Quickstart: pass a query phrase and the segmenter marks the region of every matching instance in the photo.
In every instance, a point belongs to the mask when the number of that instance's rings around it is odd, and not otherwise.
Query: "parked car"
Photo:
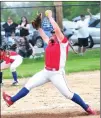
[[[76,17],[72,19],[73,22],[77,22],[77,21],[81,20],[81,17],[79,16]],[[100,13],[95,14],[97,15],[93,15],[91,16],[95,19],[96,18],[100,19]],[[85,15],[85,18],[89,18],[90,16],[89,15]],[[90,20],[90,22],[91,22],[91,21]]]
[[[100,44],[100,18],[96,18],[92,19],[92,21],[90,23],[88,28],[90,36],[89,35],[88,42],[88,48],[92,48],[94,46],[92,45],[99,44]],[[76,25],[75,22],[70,21],[69,23],[67,20],[67,23],[63,22],[63,26],[65,29],[64,34],[68,36],[69,34],[68,35],[68,30],[70,30],[69,33],[71,30],[70,36],[71,34],[70,41],[71,41],[73,45],[79,45],[78,42],[78,35],[77,37],[78,33],[78,30],[75,30],[76,26],[75,28]],[[71,27],[70,25],[71,22]],[[69,29],[68,27],[69,25]]]
[[[76,17],[72,19],[73,22],[77,22],[77,21],[81,20],[81,17],[79,16]],[[88,15],[84,16],[87,18],[90,16]]]

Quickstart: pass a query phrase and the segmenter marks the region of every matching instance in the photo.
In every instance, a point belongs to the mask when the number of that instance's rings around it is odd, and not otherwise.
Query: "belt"
[[[46,70],[53,71],[58,71],[59,69],[47,67],[45,67]]]

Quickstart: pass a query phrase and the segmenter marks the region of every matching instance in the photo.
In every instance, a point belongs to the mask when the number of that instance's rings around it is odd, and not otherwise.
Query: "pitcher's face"
[[[58,40],[55,34],[53,34],[50,38],[51,43],[58,42]]]

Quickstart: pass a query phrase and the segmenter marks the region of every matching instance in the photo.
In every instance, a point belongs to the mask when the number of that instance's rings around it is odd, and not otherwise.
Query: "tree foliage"
[[[11,16],[15,22],[19,23],[21,19],[22,16],[26,16],[29,22],[31,22],[34,18],[36,15],[37,11],[42,12],[42,13],[47,9],[53,9],[54,7],[53,3],[54,5],[54,3],[50,1],[46,1],[42,2],[44,1],[36,2],[37,1],[33,2],[35,1],[31,2],[18,2],[21,4],[15,4],[16,2],[13,3],[13,6],[9,6],[5,3],[7,2],[1,2],[1,4],[2,8],[10,7],[8,8],[10,9],[1,9],[1,21],[6,21],[8,16]],[[97,5],[97,3],[100,3],[97,1],[94,2],[93,0],[92,2],[88,1],[81,1],[83,2],[77,1],[64,1],[63,4],[63,17],[68,19],[71,20],[73,19],[71,18],[73,18],[80,15],[81,14],[87,14],[86,9],[89,8],[91,9],[92,14],[95,14],[100,12],[100,5]],[[17,8],[12,9],[11,7],[15,7]],[[95,6],[89,4],[96,4]],[[81,4],[85,6],[80,6]],[[16,7],[20,7],[21,8],[18,8]],[[42,6],[40,7],[37,6]],[[45,7],[46,6],[48,7]],[[28,8],[29,7],[31,8]]]
[[[79,16],[81,14],[83,14],[88,15],[87,10],[87,8],[91,9],[92,14],[95,14],[100,12],[100,4],[99,6],[100,2],[96,1],[97,2],[91,1],[93,2],[85,1],[81,1],[83,2],[78,1],[72,2],[73,1],[69,2],[63,2],[63,10],[64,18],[66,18],[70,20],[72,20],[72,18]]]

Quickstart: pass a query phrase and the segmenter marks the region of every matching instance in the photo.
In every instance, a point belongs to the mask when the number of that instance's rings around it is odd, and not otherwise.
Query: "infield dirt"
[[[42,86],[32,89],[30,93],[25,97],[22,99],[18,101],[13,105],[11,107],[7,107],[3,99],[1,94],[1,118],[100,118],[100,71],[92,71],[90,72],[83,72],[67,74],[66,79],[70,89],[75,92],[79,94],[87,103],[97,111],[97,115],[93,116],[92,115],[88,115],[80,106],[67,99],[59,93],[59,91],[50,83],[48,83]],[[19,91],[24,85],[29,78],[23,78],[19,80],[20,85],[15,87],[11,86],[12,80],[4,80],[4,86],[1,87],[1,93],[2,95],[2,91],[6,91],[8,94],[13,95]]]

